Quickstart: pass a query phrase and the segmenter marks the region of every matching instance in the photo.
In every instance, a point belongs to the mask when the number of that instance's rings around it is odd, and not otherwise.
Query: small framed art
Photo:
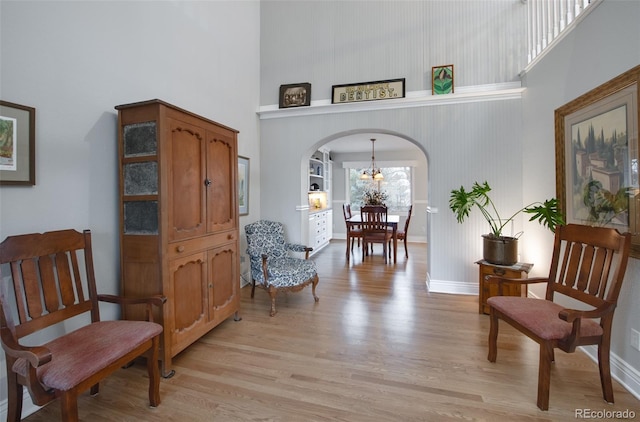
[[[238,193],[239,215],[248,215],[249,197],[249,158],[241,156],[238,156],[238,178],[237,182],[238,186]]]
[[[296,84],[280,85],[279,104],[279,108],[285,108],[305,106],[309,106],[311,97],[311,83],[298,83]]]
[[[452,65],[436,66],[432,67],[432,94],[434,95],[447,94],[454,93],[454,66]]]

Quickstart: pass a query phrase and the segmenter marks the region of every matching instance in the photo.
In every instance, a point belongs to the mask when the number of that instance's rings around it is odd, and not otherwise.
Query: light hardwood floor
[[[581,352],[568,355],[558,350],[552,372],[550,410],[543,413],[536,406],[538,346],[503,323],[500,328],[498,358],[494,364],[487,361],[488,316],[478,314],[477,297],[428,293],[426,286],[426,244],[409,244],[410,259],[406,260],[400,245],[397,264],[384,264],[380,245],[376,245],[375,254],[362,262],[359,249],[355,249],[350,264],[345,263],[345,241],[336,241],[313,257],[319,269],[320,281],[317,291],[321,302],[314,303],[310,289],[277,298],[278,314],[270,318],[268,294],[260,289],[250,300],[250,287],[242,289],[242,321],[227,320],[175,358],[176,376],[161,381],[162,404],[156,409],[148,409],[146,367],[141,363],[117,372],[104,382],[97,398],[84,393],[79,400],[79,414],[83,421],[489,421],[574,421],[576,409],[619,411],[633,410],[640,420],[640,402],[614,381],[615,405],[606,404],[602,399],[597,365]],[[29,421],[59,420],[59,405],[57,401],[25,419]]]

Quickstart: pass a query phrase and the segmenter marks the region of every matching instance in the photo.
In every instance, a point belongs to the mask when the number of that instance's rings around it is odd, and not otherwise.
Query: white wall
[[[259,54],[260,2],[217,1],[213,2],[10,1],[4,0],[0,4],[0,99],[36,108],[36,185],[32,187],[0,187],[0,238],[15,234],[67,228],[92,229],[98,287],[102,293],[116,293],[119,285],[117,138],[115,105],[157,98],[239,130],[239,154],[251,158],[250,215],[241,220],[256,219],[259,214],[259,152],[257,110],[259,90]],[[0,378],[0,400],[6,397],[6,382]],[[114,310],[106,307],[105,318]]]

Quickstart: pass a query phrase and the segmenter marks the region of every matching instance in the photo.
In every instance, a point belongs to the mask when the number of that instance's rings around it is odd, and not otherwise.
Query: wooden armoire
[[[159,100],[115,106],[118,111],[121,280],[121,294],[127,297],[137,297],[158,294],[166,295],[167,301],[155,319],[164,326],[161,350],[162,375],[166,377],[173,375],[171,359],[206,333],[232,315],[239,320],[240,286],[238,210],[237,195],[237,131]],[[125,319],[144,319],[144,309],[136,305],[126,307],[123,314]]]

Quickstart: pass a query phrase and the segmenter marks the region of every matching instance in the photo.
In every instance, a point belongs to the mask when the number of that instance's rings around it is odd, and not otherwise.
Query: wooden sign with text
[[[367,101],[384,100],[405,97],[405,78],[389,80],[340,85],[332,85],[332,104],[349,103]]]

